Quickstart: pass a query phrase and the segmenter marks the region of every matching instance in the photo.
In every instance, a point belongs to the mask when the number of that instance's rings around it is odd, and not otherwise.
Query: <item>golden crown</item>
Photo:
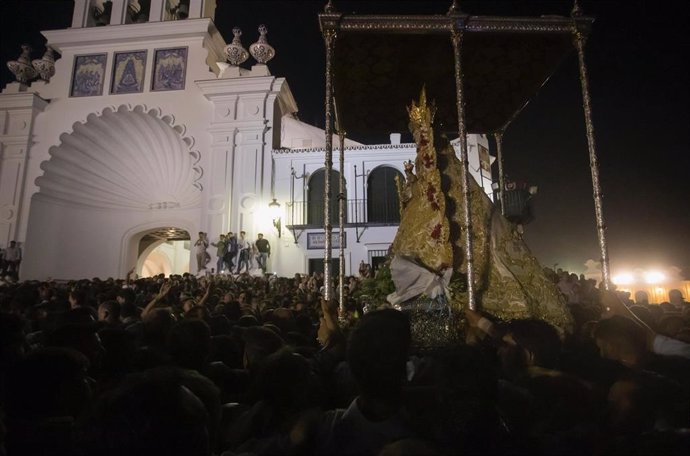
[[[432,125],[436,111],[436,107],[433,102],[429,105],[427,102],[425,87],[423,86],[421,90],[418,103],[413,100],[411,105],[407,109],[411,124],[421,125],[425,124]]]

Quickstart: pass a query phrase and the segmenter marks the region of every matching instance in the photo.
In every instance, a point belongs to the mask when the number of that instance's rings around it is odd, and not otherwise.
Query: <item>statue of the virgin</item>
[[[391,273],[396,289],[388,298],[389,303],[411,313],[413,328],[418,344],[425,346],[442,345],[459,336],[459,317],[467,302],[466,284],[467,276],[467,262],[465,256],[465,237],[462,233],[463,221],[463,192],[461,164],[448,138],[435,132],[433,126],[435,107],[427,102],[423,88],[419,100],[408,108],[410,130],[418,147],[415,162],[405,164],[406,182],[397,181],[401,215],[401,222],[392,247]],[[504,320],[531,317],[545,320],[565,332],[571,330],[572,322],[563,298],[515,229],[470,176],[469,186],[475,297],[479,309]]]

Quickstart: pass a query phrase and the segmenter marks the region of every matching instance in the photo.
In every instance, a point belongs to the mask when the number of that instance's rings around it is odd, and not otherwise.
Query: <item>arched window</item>
[[[308,192],[307,223],[310,225],[317,225],[322,226],[324,223],[324,193],[325,169],[320,169],[312,174],[309,181]],[[338,204],[339,206],[338,198],[340,173],[332,169],[330,179],[330,220],[332,226],[338,226]],[[347,195],[346,185],[343,193]],[[344,210],[347,214],[347,203]]]
[[[367,183],[367,219],[369,223],[377,223],[398,224],[400,221],[399,200],[395,183],[395,175],[404,180],[403,175],[397,169],[387,166],[381,166],[370,172]]]

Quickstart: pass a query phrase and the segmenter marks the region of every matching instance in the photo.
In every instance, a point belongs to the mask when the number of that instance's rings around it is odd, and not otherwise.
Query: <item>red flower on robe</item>
[[[433,185],[434,184],[429,183],[426,192],[427,199],[434,210],[440,210],[440,207],[437,201],[436,196],[437,191],[436,190]]]
[[[426,153],[422,156],[423,163],[426,168],[431,168],[433,165],[433,158],[430,154]]]
[[[441,234],[442,227],[440,223],[437,223],[434,227],[430,235],[432,239],[437,240],[440,238]]]

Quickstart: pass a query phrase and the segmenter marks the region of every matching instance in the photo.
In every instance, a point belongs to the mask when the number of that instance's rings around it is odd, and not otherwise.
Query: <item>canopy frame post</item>
[[[582,94],[584,116],[591,174],[597,233],[600,253],[600,260],[602,271],[603,288],[610,291],[611,287],[608,250],[606,236],[606,226],[603,211],[603,198],[599,176],[599,167],[592,118],[587,66],[586,66],[584,49],[586,44],[586,36],[578,26],[577,22],[573,24],[573,42],[577,51],[580,83]],[[574,17],[578,16],[578,11],[574,8],[573,13]]]
[[[467,270],[467,286],[468,308],[476,311],[473,248],[470,193],[469,184],[469,166],[465,117],[465,105],[463,81],[462,53],[463,47],[463,32],[464,24],[459,16],[454,22],[454,27],[451,33],[451,39],[454,51],[454,70],[456,89],[456,102],[458,121],[458,130],[460,145],[461,176],[463,208],[462,233],[465,237],[465,262]]]

